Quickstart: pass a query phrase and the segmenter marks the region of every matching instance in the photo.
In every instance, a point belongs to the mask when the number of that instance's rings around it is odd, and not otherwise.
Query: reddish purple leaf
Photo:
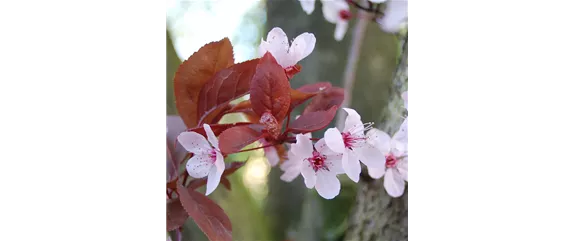
[[[313,97],[310,103],[304,108],[303,114],[311,112],[321,111],[325,111],[330,109],[334,106],[340,107],[344,99],[344,89],[337,87],[332,87],[327,89]]]
[[[226,177],[222,177],[220,182],[222,183],[227,190],[231,191],[231,184],[228,178]]]
[[[319,111],[303,113],[300,117],[292,122],[289,127],[289,131],[296,134],[301,133],[306,133],[316,131],[324,128],[329,125],[329,124],[333,119],[335,117],[338,106],[332,106],[329,110],[325,111],[321,110]]]
[[[189,216],[182,206],[180,200],[178,199],[170,199],[172,200],[167,200],[166,206],[167,220],[167,231],[171,231],[180,227],[183,225]]]
[[[233,127],[246,125],[253,124],[249,122],[238,122],[236,123],[216,124],[210,124],[210,126],[212,130],[216,136],[220,135],[222,132],[228,129]],[[205,130],[202,125],[198,127],[193,128],[185,130],[188,131],[193,131],[198,133],[202,135],[207,138],[205,131]]]
[[[321,91],[326,90],[332,87],[332,86],[330,82],[316,82],[318,83],[314,83],[301,86],[302,87],[297,88],[298,91],[308,93],[317,93]]]
[[[228,37],[219,41],[208,43],[202,47],[179,66],[174,78],[174,91],[177,110],[188,128],[196,127],[199,119],[198,108],[199,94],[206,82],[217,72],[234,64],[233,53],[233,49]]]
[[[260,117],[267,112],[272,114],[278,122],[282,122],[289,110],[290,102],[290,85],[283,69],[276,61],[270,53],[266,53],[260,60],[250,86],[250,97],[252,108]]]
[[[234,153],[240,150],[246,146],[258,140],[263,137],[263,126],[259,124],[252,124],[250,125],[239,126],[228,129],[221,133],[219,137],[219,146],[222,153],[227,154]]]
[[[256,71],[259,59],[255,59],[237,64],[218,72],[204,85],[199,94],[198,114],[199,120],[199,124],[206,123],[216,123],[228,106],[229,102],[242,96],[248,93],[251,81]]]
[[[232,227],[231,222],[221,207],[211,200],[202,194],[193,190],[189,190],[181,185],[178,185],[177,190],[183,207],[188,214],[211,241],[232,241]]]
[[[291,106],[290,108],[292,109],[325,90],[331,88],[331,83],[327,82],[321,82],[317,83],[305,85],[295,90],[291,88],[290,96],[291,94]]]

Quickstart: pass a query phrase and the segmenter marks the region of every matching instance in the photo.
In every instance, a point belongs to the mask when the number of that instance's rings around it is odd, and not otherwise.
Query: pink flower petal
[[[340,182],[334,174],[327,172],[323,171],[319,171],[317,174],[317,178],[316,182],[315,187],[320,196],[321,196],[326,199],[332,199],[337,196],[340,192],[341,185]]]
[[[404,192],[405,187],[404,182],[397,170],[398,169],[392,168],[388,168],[385,174],[383,185],[389,196],[394,197],[400,197]]]
[[[178,142],[189,152],[197,154],[205,153],[211,150],[212,148],[207,141],[201,134],[194,132],[182,132],[177,138]]]

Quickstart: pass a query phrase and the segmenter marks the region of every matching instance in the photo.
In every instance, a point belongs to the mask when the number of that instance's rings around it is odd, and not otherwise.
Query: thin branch
[[[356,24],[355,24],[350,46],[348,60],[344,71],[343,80],[343,86],[345,93],[345,97],[341,107],[348,107],[351,105],[353,86],[354,86],[357,66],[360,55],[361,47],[363,43],[366,31],[366,28],[369,22],[368,17],[369,13],[362,11],[358,11],[359,16]],[[339,129],[343,128],[345,117],[342,112],[339,111],[336,124]]]

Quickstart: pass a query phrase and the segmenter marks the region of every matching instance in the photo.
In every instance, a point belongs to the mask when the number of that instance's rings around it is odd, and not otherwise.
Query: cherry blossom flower
[[[399,141],[397,136],[401,135],[401,131],[397,132],[392,138],[386,133],[380,130],[373,128],[366,135],[370,137],[369,141],[383,152],[385,156],[385,164],[382,168],[368,167],[368,173],[373,178],[378,179],[384,176],[383,186],[384,186],[388,194],[393,197],[398,197],[402,195],[405,187],[404,182],[408,180],[408,155],[407,148],[408,144],[405,142]]]
[[[350,10],[350,8],[347,2],[341,0],[339,1],[327,0],[322,1],[323,7],[322,9],[324,17],[328,22],[336,24],[334,35],[335,40],[340,41],[342,40],[346,32],[348,27],[348,23],[352,16]]]
[[[334,152],[327,147],[324,139],[319,140],[313,147],[312,142],[309,137],[301,134],[296,135],[297,142],[291,146],[290,153],[290,160],[293,161],[293,166],[300,168],[301,174],[303,176],[306,187],[310,189],[315,188],[319,194],[321,196],[326,199],[331,199],[338,195],[340,191],[340,182],[336,175],[344,173],[341,162],[342,155]]]
[[[348,27],[348,22],[352,16],[350,10],[348,3],[344,0],[321,0],[322,4],[322,9],[324,17],[328,22],[336,24],[334,36],[335,40],[339,41],[343,39]],[[309,15],[314,11],[315,5],[315,0],[299,0],[304,11]]]
[[[275,27],[268,33],[266,41],[262,39],[259,48],[259,56],[263,56],[266,52],[270,52],[276,60],[278,64],[282,66],[289,77],[290,77],[299,72],[300,70],[297,63],[309,55],[314,49],[316,41],[314,34],[305,32],[295,38],[289,46],[288,38],[284,31],[280,27]]]
[[[205,124],[203,126],[207,135],[207,139],[202,135],[195,132],[183,132],[177,138],[180,144],[189,152],[194,153],[193,157],[187,161],[186,168],[190,176],[197,178],[207,177],[206,195],[208,195],[214,191],[218,185],[225,168],[224,158],[220,151],[218,140],[209,125]]]
[[[296,177],[298,177],[301,171],[301,167],[303,163],[295,157],[291,151],[288,151],[287,155],[287,159],[280,165],[280,169],[285,172],[281,175],[280,179],[284,181],[289,182],[293,181]],[[312,137],[311,133],[307,133],[302,135],[310,139]]]
[[[359,182],[359,177],[361,170],[360,161],[369,167],[381,168],[385,164],[380,160],[384,160],[385,156],[367,140],[369,138],[364,134],[365,128],[365,124],[361,121],[361,117],[355,110],[348,108],[342,108],[348,113],[343,131],[340,131],[336,128],[331,128],[326,131],[324,139],[328,147],[336,153],[342,153],[342,166],[349,178],[355,182]],[[367,130],[373,123],[367,123]]]
[[[384,11],[384,15],[376,19],[383,31],[388,32],[395,33],[399,31],[404,23],[406,23],[408,16],[408,0],[387,0],[386,3],[386,7]]]

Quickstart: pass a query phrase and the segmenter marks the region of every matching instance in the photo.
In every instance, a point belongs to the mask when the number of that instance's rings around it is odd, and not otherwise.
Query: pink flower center
[[[214,147],[210,152],[209,154],[210,160],[212,163],[216,163],[215,162],[217,158],[216,150]]]
[[[350,11],[346,10],[340,10],[339,13],[339,17],[344,20],[348,20],[351,19],[352,16]]]
[[[386,155],[386,162],[385,164],[387,168],[391,168],[396,166],[397,162],[397,158],[391,153],[391,154]]]
[[[356,147],[359,143],[360,142],[366,139],[367,138],[362,137],[358,137],[354,136],[349,132],[344,132],[343,134],[342,132],[343,141],[346,148],[351,149],[354,147]]]
[[[328,171],[329,171],[329,169],[325,163],[326,157],[325,155],[321,155],[318,151],[313,151],[313,156],[307,159],[311,165],[311,166],[316,173],[319,169],[324,169]]]

